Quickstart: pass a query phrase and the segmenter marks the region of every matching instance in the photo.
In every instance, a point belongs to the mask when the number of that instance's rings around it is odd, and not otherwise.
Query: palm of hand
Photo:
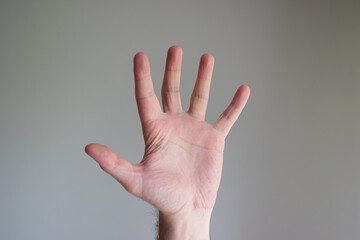
[[[135,93],[145,141],[145,151],[143,159],[139,164],[132,164],[122,158],[105,146],[98,144],[90,144],[86,146],[85,151],[98,162],[102,169],[119,181],[129,192],[150,203],[164,213],[171,214],[194,209],[212,209],[215,203],[217,192],[220,182],[223,159],[224,141],[230,129],[240,114],[248,99],[250,91],[248,86],[242,85],[236,92],[230,105],[221,115],[215,123],[211,124],[204,121],[214,61],[213,55],[204,54],[200,61],[198,74],[189,109],[186,113],[182,110],[179,90],[182,49],[176,45],[169,49],[167,59],[164,80],[162,90],[162,99],[164,111],[162,111],[154,91],[150,74],[150,66],[145,53],[137,53],[134,59]]]
[[[195,119],[186,113],[171,115],[166,115],[155,121],[145,125],[144,132],[146,148],[143,160],[141,163],[143,183],[141,197],[142,198],[164,212],[174,213],[189,207],[206,209],[212,208],[215,202],[217,190],[220,182],[224,139],[222,135],[208,123]]]

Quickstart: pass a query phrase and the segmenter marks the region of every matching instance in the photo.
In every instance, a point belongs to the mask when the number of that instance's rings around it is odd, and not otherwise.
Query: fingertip
[[[107,169],[111,169],[114,165],[117,158],[117,154],[109,148],[104,145],[99,144],[95,143],[91,143],[85,146],[85,152],[97,162],[103,168]]]
[[[214,62],[215,60],[213,55],[208,53],[206,53],[201,56],[200,61],[198,75],[199,78],[211,78],[212,72],[213,72]]]
[[[174,71],[178,71],[181,69],[182,59],[182,48],[176,44],[168,49],[166,65],[166,70]]]
[[[171,46],[168,50],[168,54],[174,54],[178,53],[176,54],[181,53],[181,55],[183,51],[182,49],[179,45],[175,45]]]
[[[137,52],[134,56],[134,60],[137,60],[148,56],[143,52],[139,51],[141,52]]]
[[[91,144],[87,144],[84,149],[85,152],[89,155],[91,155],[92,152],[96,144],[97,145],[96,143],[89,143]]]
[[[250,92],[250,88],[247,84],[243,84],[238,88],[245,88],[249,90]]]
[[[250,92],[250,87],[248,85],[244,84],[239,87],[239,91],[243,92],[242,93],[242,95],[246,95],[249,96],[251,91]]]
[[[135,77],[144,77],[150,74],[150,66],[149,61],[147,55],[143,52],[139,52],[135,54],[134,59],[134,69]]]
[[[90,156],[95,159],[99,157],[99,153],[103,151],[105,147],[106,148],[108,148],[103,145],[102,145],[95,143],[90,143],[85,146],[85,152]]]
[[[243,83],[238,89],[235,94],[234,101],[233,103],[238,107],[239,107],[243,108],[245,105],[250,95],[250,87],[248,85],[244,84]]]
[[[143,52],[139,52],[135,54],[134,57],[134,65],[137,66],[141,66],[145,64],[148,59],[146,54]]]
[[[208,63],[214,63],[215,59],[213,55],[209,53],[206,53],[201,56],[201,60]]]

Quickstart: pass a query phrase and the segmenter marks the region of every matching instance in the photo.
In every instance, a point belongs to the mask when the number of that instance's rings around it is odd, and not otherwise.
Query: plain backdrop
[[[215,66],[206,121],[214,122],[230,101],[238,86],[245,83],[251,87],[251,95],[248,103],[226,141],[223,176],[211,224],[212,239],[261,240],[360,240],[360,1],[278,0],[167,1],[107,0],[31,0],[0,0],[0,239],[8,240],[113,239],[155,239],[155,211],[151,206],[127,193],[120,184],[104,173],[94,161],[84,153],[84,145],[94,142],[105,144],[133,163],[141,161],[144,148],[140,124],[135,103],[132,64],[134,54],[139,51],[146,52],[150,60],[155,90],[159,97],[167,49],[176,43],[184,50],[181,88],[183,105],[186,111],[195,81],[200,56],[207,52],[215,56]]]

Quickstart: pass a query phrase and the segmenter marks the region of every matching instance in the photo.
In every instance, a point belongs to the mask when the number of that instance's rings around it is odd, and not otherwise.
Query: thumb
[[[136,196],[140,197],[141,193],[141,170],[138,165],[134,165],[117,155],[114,151],[107,147],[100,144],[92,143],[85,146],[85,152],[95,160],[99,164],[102,169],[121,183],[126,190]]]

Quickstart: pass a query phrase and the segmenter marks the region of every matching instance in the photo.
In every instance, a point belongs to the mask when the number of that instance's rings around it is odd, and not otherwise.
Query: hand
[[[182,55],[182,49],[178,46],[173,46],[168,51],[166,66],[162,88],[162,94],[163,112],[154,91],[150,73],[150,66],[147,56],[141,52],[136,54],[134,58],[135,92],[138,109],[141,121],[145,144],[145,151],[142,161],[138,164],[132,164],[122,158],[105,146],[97,144],[87,144],[85,151],[99,163],[100,167],[123,185],[126,190],[156,207],[164,218],[169,220],[168,222],[179,220],[179,216],[192,216],[197,214],[210,216],[215,203],[221,176],[225,138],[244,107],[250,94],[249,86],[243,85],[236,92],[230,105],[213,124],[204,122],[208,99],[210,84],[214,63],[214,57],[209,54],[204,54],[200,61],[196,83],[192,95],[189,110],[184,112],[181,105],[179,90]]]

